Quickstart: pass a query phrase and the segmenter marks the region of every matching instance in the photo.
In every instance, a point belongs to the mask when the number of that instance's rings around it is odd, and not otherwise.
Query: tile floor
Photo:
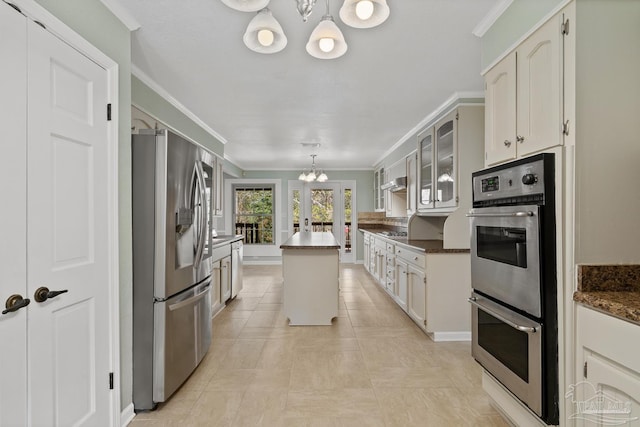
[[[470,357],[470,343],[434,343],[423,333],[373,280],[361,265],[344,265],[341,269],[340,311],[332,326],[290,326],[282,313],[283,288],[281,266],[244,266],[244,290],[213,321],[213,344],[200,366],[172,398],[153,412],[137,414],[130,427],[171,426],[377,426],[507,426],[489,401],[481,387],[480,366]]]

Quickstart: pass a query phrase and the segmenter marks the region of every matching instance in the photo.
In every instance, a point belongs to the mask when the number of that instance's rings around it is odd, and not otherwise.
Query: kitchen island
[[[290,321],[289,325],[331,325],[332,319],[338,315],[339,280],[339,252],[340,246],[331,232],[298,232],[280,246],[282,250],[284,287],[284,313]]]

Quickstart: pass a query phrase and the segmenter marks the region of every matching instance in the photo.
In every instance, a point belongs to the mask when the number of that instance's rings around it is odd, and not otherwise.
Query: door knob
[[[39,303],[45,302],[47,299],[54,298],[60,294],[68,292],[68,290],[55,291],[51,291],[46,287],[40,287],[35,291],[34,295],[34,299]]]
[[[20,309],[29,305],[30,301],[29,299],[24,299],[20,294],[14,294],[9,297],[6,301],[5,305],[6,309],[2,311],[2,315],[14,312]]]

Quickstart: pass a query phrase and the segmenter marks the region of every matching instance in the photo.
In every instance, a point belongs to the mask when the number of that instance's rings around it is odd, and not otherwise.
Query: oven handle
[[[529,217],[534,216],[534,212],[530,211],[519,211],[521,212],[507,213],[472,213],[470,212],[465,215],[468,217]]]
[[[507,319],[495,311],[490,309],[483,305],[479,303],[475,297],[468,298],[468,302],[477,307],[483,310],[505,323],[517,330],[528,333],[534,333],[538,331],[535,327],[531,327],[519,325]]]

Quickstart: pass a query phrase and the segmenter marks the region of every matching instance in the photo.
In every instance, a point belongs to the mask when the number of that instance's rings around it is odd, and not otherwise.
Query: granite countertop
[[[385,239],[390,243],[403,245],[408,247],[411,249],[421,251],[429,254],[442,253],[468,253],[471,251],[467,248],[459,249],[447,249],[443,248],[443,240],[422,240],[399,237],[390,237],[377,234],[382,231],[390,231],[385,228],[364,228],[360,227],[359,231],[372,233],[377,237]]]
[[[578,265],[578,289],[573,296],[574,301],[608,314],[640,325],[640,265]]]
[[[282,249],[339,249],[340,245],[331,232],[308,232],[302,231],[296,233],[279,247]]]

